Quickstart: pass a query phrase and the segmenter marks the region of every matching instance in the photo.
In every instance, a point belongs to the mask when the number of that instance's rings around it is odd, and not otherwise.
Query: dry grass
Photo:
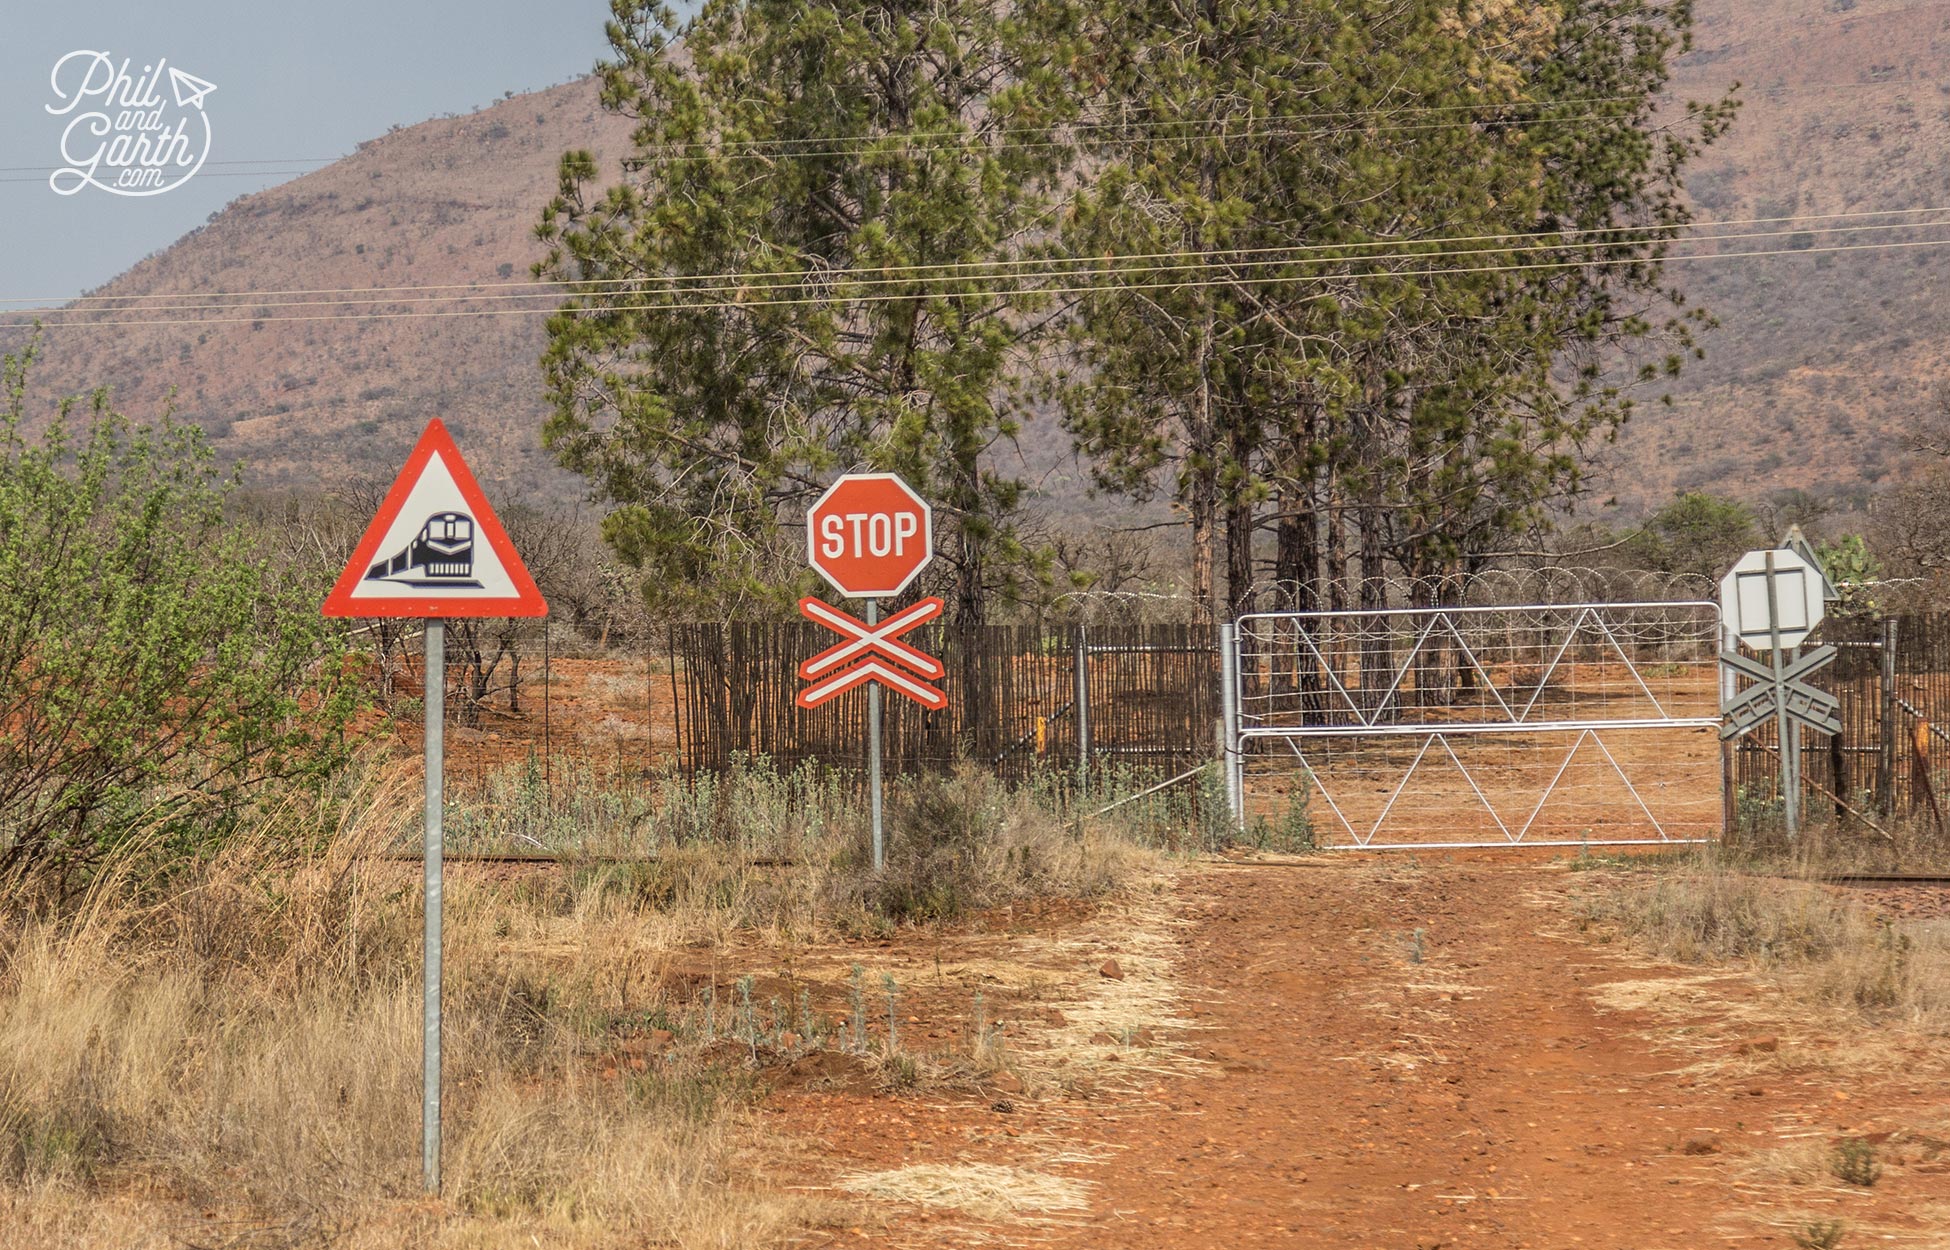
[[[1749,1185],[1832,1186],[1834,1181],[1830,1168],[1834,1150],[1824,1135],[1811,1135],[1785,1144],[1762,1148],[1735,1158],[1734,1169],[1738,1180]]]
[[[474,807],[450,823],[450,847],[457,851],[545,850],[563,855],[621,857],[630,862],[581,869],[573,891],[623,892],[687,928],[686,940],[719,941],[736,929],[786,943],[832,929],[882,931],[897,924],[953,920],[969,912],[1041,897],[1103,898],[1158,861],[1132,820],[1097,820],[1080,829],[1057,810],[1061,800],[1033,789],[1011,789],[980,769],[903,780],[889,789],[886,819],[887,870],[873,875],[867,864],[868,817],[862,797],[838,778],[807,766],[784,773],[761,761],[737,765],[722,775],[660,776],[640,785],[618,787],[573,761],[558,764],[552,783],[533,762],[493,773]]]
[[[1941,920],[1888,921],[1816,884],[1750,873],[1716,858],[1706,857],[1650,877],[1622,876],[1580,901],[1579,927],[1616,928],[1641,947],[1678,962],[1707,965],[1735,965],[1769,973],[1798,998],[1935,1030],[1950,1026],[1950,925]]]
[[[840,1188],[879,1200],[956,1209],[981,1219],[994,1220],[1088,1210],[1089,1182],[1008,1166],[988,1164],[925,1164],[883,1172],[847,1174],[837,1179]]]
[[[766,778],[658,802],[586,795],[551,828],[588,842],[628,837],[605,822],[620,811],[656,839],[655,859],[504,878],[450,871],[446,896],[444,1200],[419,1195],[420,895],[416,866],[369,854],[411,838],[418,778],[372,773],[326,804],[290,803],[210,861],[155,877],[156,848],[133,847],[74,904],[0,916],[0,1245],[159,1245],[745,1246],[777,1243],[804,1215],[804,1203],[765,1190],[760,1132],[742,1109],[753,1088],[741,1065],[706,1053],[737,1026],[733,1002],[671,998],[665,984],[680,951],[799,947],[832,936],[835,914],[875,925],[1041,894],[1108,894],[1153,859],[1101,828],[1082,839],[1025,800],[965,779],[935,791],[895,829],[908,845],[964,847],[967,829],[986,832],[975,854],[916,855],[900,864],[898,884],[953,904],[903,912],[859,885],[859,833],[841,796]],[[678,1032],[662,1054],[641,1045],[658,1024]],[[1001,1057],[976,1052],[970,1062],[992,1070]]]
[[[530,906],[489,885],[455,881],[447,912],[445,1204],[426,1205],[418,1195],[419,1022],[418,894],[392,865],[357,858],[387,830],[400,796],[381,789],[361,796],[360,815],[316,854],[295,861],[271,852],[273,830],[165,886],[139,890],[111,875],[69,916],[11,919],[0,941],[0,1117],[7,1245],[122,1239],[121,1226],[167,1229],[182,1244],[282,1244],[397,1244],[408,1228],[423,1245],[607,1244],[754,1245],[771,1240],[791,1217],[786,1205],[728,1179],[744,1170],[736,1090],[682,1065],[604,1077],[613,1022],[655,1003],[660,924],[599,895],[567,910]]]
[[[1077,996],[1062,1005],[1063,1024],[1046,1030],[1040,1048],[1019,1054],[1017,1068],[1037,1079],[1072,1088],[1080,1083],[1133,1086],[1159,1076],[1178,1075],[1202,1067],[1186,1038],[1200,1027],[1192,1017],[1176,972],[1179,936],[1190,924],[1163,876],[1152,876],[1149,890],[1134,890],[1089,928],[1024,948],[1059,966],[1089,966],[1112,950],[1123,978],[1086,977]]]
[[[1893,872],[1924,873],[1950,870],[1950,842],[1926,814],[1910,812],[1879,817],[1873,830],[1853,818],[1838,822],[1829,811],[1812,810],[1798,839],[1789,839],[1775,816],[1747,824],[1716,854],[1727,862],[1746,865],[1758,870],[1801,878],[1855,872]]]
[[[967,766],[952,776],[915,778],[894,796],[887,814],[887,865],[884,874],[845,873],[836,880],[842,906],[891,920],[939,920],[1040,896],[1095,899],[1109,894],[1134,873],[1156,860],[1110,826],[1092,823],[1079,831],[1029,791],[1009,789],[986,771]]]

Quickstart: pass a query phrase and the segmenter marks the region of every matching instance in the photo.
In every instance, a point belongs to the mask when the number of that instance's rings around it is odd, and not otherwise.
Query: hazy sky
[[[605,53],[606,0],[352,0],[294,4],[276,0],[111,0],[0,0],[0,297],[39,296],[57,303],[101,283],[203,222],[227,202],[315,168],[390,127],[491,103],[505,92],[537,89],[582,75]],[[59,103],[49,76],[63,55],[82,49],[130,58],[132,75],[160,59],[217,87],[203,101],[211,135],[206,163],[190,180],[162,194],[127,198],[90,187],[62,196],[48,186],[70,116],[51,116],[46,106]],[[68,90],[75,90],[84,62],[73,62]]]

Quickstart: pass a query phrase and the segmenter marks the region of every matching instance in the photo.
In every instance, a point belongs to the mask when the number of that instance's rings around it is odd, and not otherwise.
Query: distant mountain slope
[[[446,418],[480,477],[555,502],[574,498],[581,488],[540,450],[537,433],[545,410],[536,361],[543,347],[542,314],[120,327],[115,329],[48,328],[34,391],[45,400],[105,381],[126,411],[150,414],[173,388],[178,410],[214,434],[225,458],[244,458],[256,485],[313,484],[349,476],[391,476],[430,416]],[[140,263],[94,294],[112,295],[249,290],[307,292],[481,282],[525,282],[539,249],[530,228],[555,184],[556,159],[568,147],[592,147],[609,166],[627,146],[628,122],[601,112],[592,80],[511,98],[468,116],[431,121],[389,133],[324,169],[230,204],[206,226]],[[256,311],[215,313],[216,317],[322,315],[344,310],[334,294],[269,295]],[[426,306],[400,301],[378,310],[401,314]],[[197,317],[179,303],[154,318]]]
[[[1812,233],[1837,224],[1812,220],[1798,237],[1719,245],[1723,252],[1787,246],[1807,255],[1707,261],[1674,268],[1688,290],[1723,322],[1704,339],[1709,359],[1688,369],[1670,410],[1649,411],[1628,430],[1613,458],[1613,486],[1627,502],[1656,502],[1675,489],[1702,488],[1751,498],[1795,487],[1856,502],[1902,465],[1895,433],[1920,410],[1945,371],[1950,314],[1939,275],[1950,270],[1950,247],[1822,252],[1833,246],[1950,239],[1950,229],[1860,230],[1837,234]],[[1681,95],[1705,99],[1740,81],[1745,105],[1731,133],[1707,153],[1688,183],[1702,221],[1950,206],[1950,5],[1899,0],[1703,0],[1697,49],[1677,77]]]
[[[1945,370],[1950,318],[1934,276],[1950,263],[1950,248],[1821,253],[1832,245],[1950,237],[1943,229],[1805,236],[1791,242],[1810,254],[1687,264],[1674,273],[1724,324],[1705,339],[1710,358],[1689,368],[1669,409],[1648,406],[1606,456],[1605,489],[1633,509],[1690,486],[1752,496],[1791,486],[1858,499],[1900,465],[1891,432],[1919,408]],[[36,390],[43,399],[106,381],[129,410],[152,412],[172,388],[180,411],[218,436],[223,454],[248,460],[254,482],[300,484],[392,473],[428,415],[446,417],[484,478],[537,498],[566,503],[581,491],[540,449],[542,316],[488,316],[50,330]],[[512,98],[470,116],[432,121],[388,134],[328,168],[232,204],[207,226],[136,266],[97,293],[111,295],[228,290],[304,291],[523,280],[538,251],[529,229],[554,186],[556,157],[570,146],[595,148],[609,177],[627,146],[628,122],[601,112],[592,81]],[[1699,46],[1681,68],[1679,95],[1708,99],[1739,80],[1747,103],[1731,134],[1705,156],[1689,186],[1705,221],[1950,205],[1950,5],[1897,0],[1701,0]],[[1063,439],[1050,428],[1027,432],[1032,461],[1055,464]],[[266,297],[266,316],[330,313],[335,306],[272,305],[273,300],[330,300],[320,294]],[[1072,474],[1050,479],[1060,493],[1078,490]]]

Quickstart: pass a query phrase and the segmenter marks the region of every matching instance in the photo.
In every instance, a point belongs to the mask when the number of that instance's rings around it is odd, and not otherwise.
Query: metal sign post
[[[1800,789],[1798,731],[1790,722],[1785,700],[1776,698],[1777,741],[1781,759],[1784,816],[1790,838],[1798,836]],[[1767,551],[1764,557],[1771,662],[1777,689],[1782,679],[1784,649],[1781,642],[1780,619],[1780,601],[1777,573],[1777,552]]]
[[[429,424],[351,556],[322,609],[327,617],[420,618],[424,623],[424,690],[425,734],[422,1167],[424,1191],[437,1196],[441,1185],[441,1092],[445,622],[446,617],[542,617],[548,610],[543,598],[441,421]]]
[[[868,703],[869,767],[871,842],[871,861],[874,872],[884,871],[885,861],[883,826],[882,759],[882,707],[880,682],[869,682],[867,691]],[[864,618],[869,627],[879,623],[878,599],[868,599]]]
[[[844,595],[867,600],[863,620],[813,598],[799,601],[802,615],[842,635],[844,640],[800,664],[799,675],[811,683],[794,701],[809,710],[864,682],[868,688],[868,767],[873,871],[884,871],[882,759],[883,716],[882,687],[888,686],[934,712],[947,706],[946,696],[929,682],[943,677],[946,668],[934,657],[898,640],[898,636],[943,612],[942,600],[930,597],[881,621],[878,599],[900,593],[933,557],[931,508],[895,474],[857,474],[840,477],[807,512],[809,564]]]
[[[424,692],[425,738],[423,1017],[423,1059],[422,1154],[424,1190],[431,1195],[440,1193],[442,978],[444,755],[444,621],[432,618],[425,623]]]

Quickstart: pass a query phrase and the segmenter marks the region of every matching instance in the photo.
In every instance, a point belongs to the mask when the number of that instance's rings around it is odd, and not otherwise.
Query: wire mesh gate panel
[[[1718,674],[1719,611],[1709,601],[1464,607],[1244,615],[1236,624],[1237,739],[1242,757],[1246,819],[1289,820],[1300,803],[1320,845],[1371,849],[1538,845],[1633,844],[1696,841],[1718,836],[1723,823]]]

